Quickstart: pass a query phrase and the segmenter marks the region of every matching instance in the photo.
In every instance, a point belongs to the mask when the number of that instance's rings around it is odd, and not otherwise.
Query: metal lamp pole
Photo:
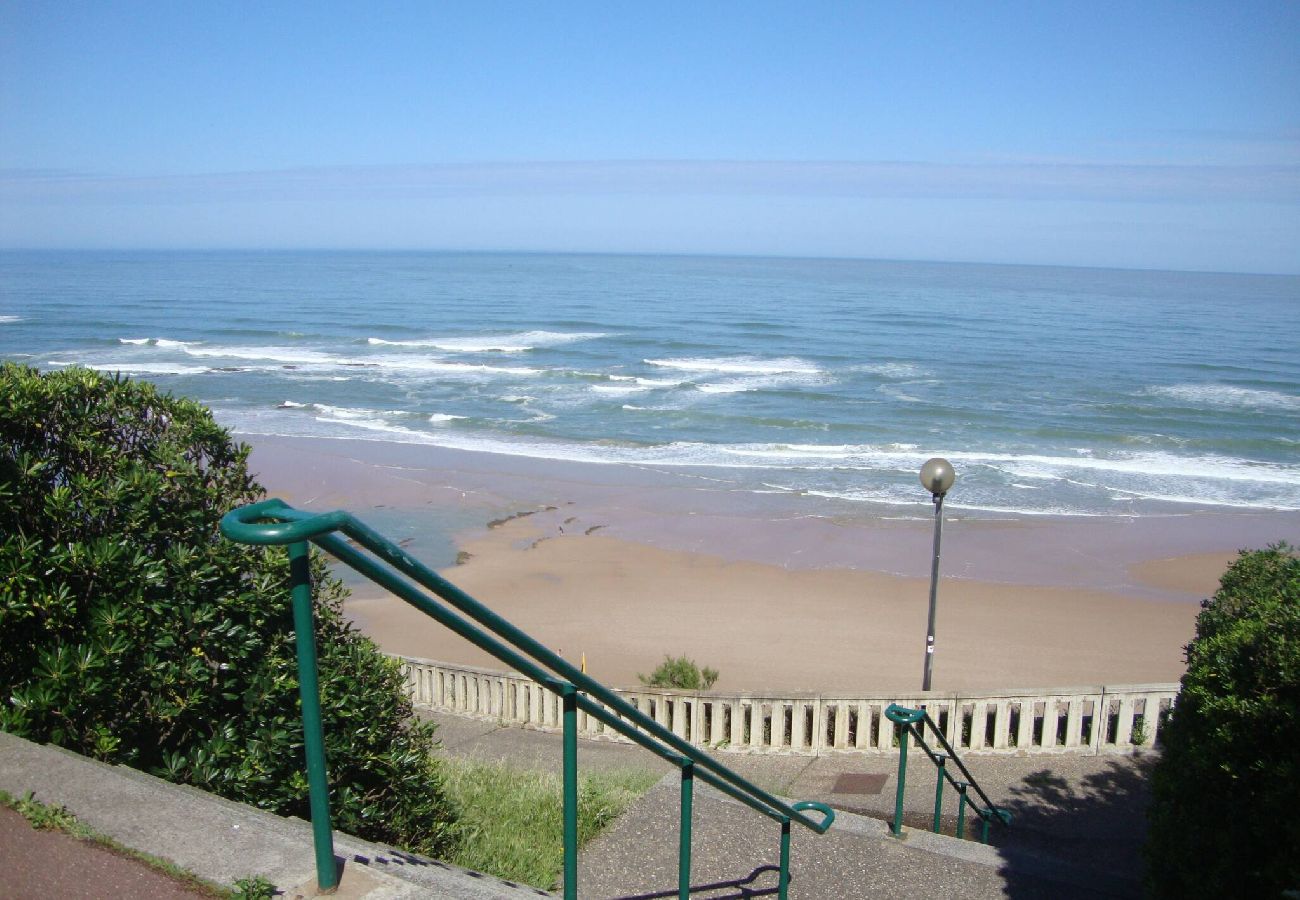
[[[935,518],[927,632],[922,691],[931,691],[932,669],[935,643],[937,596],[942,528],[942,510],[944,497],[955,481],[955,471],[947,460],[940,458],[932,458],[923,465],[920,472],[920,481],[925,488],[931,491],[935,510]]]

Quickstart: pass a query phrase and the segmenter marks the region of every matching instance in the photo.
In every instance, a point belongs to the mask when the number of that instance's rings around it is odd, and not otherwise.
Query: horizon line
[[[182,247],[146,246],[135,247],[51,246],[40,247],[0,246],[0,253],[155,253],[160,254],[209,253],[254,254],[277,253],[313,253],[476,255],[648,257],[703,259],[771,260],[908,264],[1073,269],[1096,271],[1245,276],[1273,278],[1300,278],[1300,268],[1293,272],[1214,269],[1179,269],[1157,266],[1147,267],[952,259],[752,253],[634,251],[555,249],[412,247],[316,246],[255,247],[243,246]]]

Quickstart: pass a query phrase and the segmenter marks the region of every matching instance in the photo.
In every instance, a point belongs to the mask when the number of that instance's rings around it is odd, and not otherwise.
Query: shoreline
[[[315,509],[349,508],[523,629],[576,663],[585,653],[591,673],[607,683],[631,688],[667,654],[689,656],[722,672],[717,690],[811,690],[916,689],[923,655],[931,528],[928,519],[882,518],[879,512],[793,497],[742,494],[702,474],[562,463],[379,442],[240,436],[256,443],[250,467],[272,494]],[[1183,670],[1182,648],[1191,637],[1198,608],[1239,548],[1259,546],[1300,533],[1300,514],[1228,513],[1117,521],[1037,519],[1033,522],[946,517],[935,663],[935,689],[981,689],[1025,685],[1177,681]],[[368,582],[347,602],[348,613],[385,651],[490,668],[500,664]]]

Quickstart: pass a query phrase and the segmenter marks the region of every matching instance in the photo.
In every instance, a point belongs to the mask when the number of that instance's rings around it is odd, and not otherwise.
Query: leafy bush
[[[719,676],[718,670],[707,667],[700,669],[694,661],[684,656],[674,658],[666,654],[663,662],[648,676],[637,674],[638,679],[646,686],[671,688],[687,690],[706,690],[712,687]]]
[[[4,363],[0,375],[0,728],[104,760],[128,765],[286,815],[309,816],[285,549],[239,545],[221,537],[217,525],[224,512],[265,495],[246,470],[247,447],[234,445],[203,406],[160,393],[151,385],[77,369],[48,373]],[[323,714],[335,825],[354,834],[428,853],[447,852],[455,833],[433,751],[432,726],[415,721],[399,669],[342,619],[343,586],[313,557]]]
[[[1148,886],[1156,897],[1275,897],[1300,886],[1300,716],[1300,559],[1293,548],[1279,544],[1264,551],[1243,552],[1224,575],[1214,599],[1203,602],[1193,641],[1186,647],[1187,669],[1173,713],[1162,732],[1164,750],[1153,774]]]

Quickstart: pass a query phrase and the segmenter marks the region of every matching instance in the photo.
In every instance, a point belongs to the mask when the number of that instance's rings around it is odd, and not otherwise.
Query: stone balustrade
[[[914,708],[924,705],[954,748],[963,752],[1023,753],[1126,753],[1153,746],[1180,686],[1176,683],[1151,684],[991,691],[837,694],[695,692],[654,688],[615,689],[615,693],[675,734],[699,746],[715,750],[809,754],[831,751],[891,752],[896,746],[895,726],[883,714],[891,702]],[[523,675],[399,656],[415,705],[542,730],[561,729],[561,700]],[[579,710],[578,731],[585,736],[624,741],[622,736]]]

